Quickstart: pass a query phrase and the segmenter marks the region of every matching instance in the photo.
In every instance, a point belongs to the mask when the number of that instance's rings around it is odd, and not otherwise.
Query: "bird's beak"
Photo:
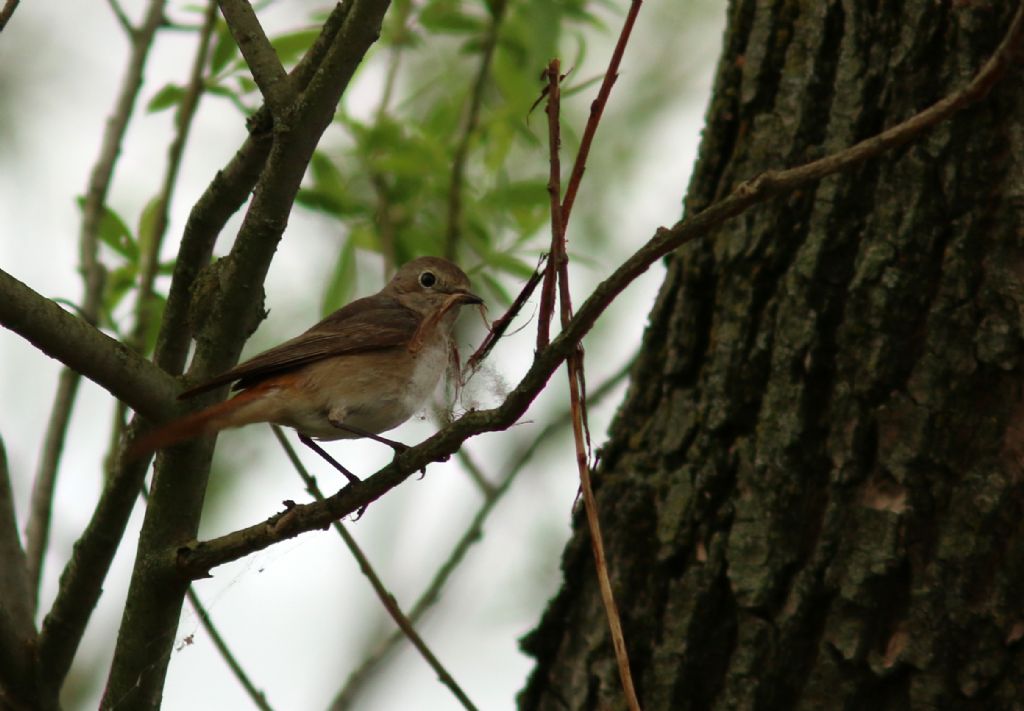
[[[458,289],[452,293],[460,295],[460,303],[466,305],[473,304],[480,304],[484,303],[482,298],[466,290]]]

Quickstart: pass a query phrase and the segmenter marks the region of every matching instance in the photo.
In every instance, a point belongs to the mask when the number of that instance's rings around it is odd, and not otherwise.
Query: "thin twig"
[[[54,496],[58,472],[71,415],[81,380],[81,373],[65,367],[59,375],[57,388],[51,406],[31,494],[29,514],[25,530],[27,568],[32,590],[32,610],[36,610],[45,554],[48,547]]]
[[[390,46],[389,56],[384,85],[375,118],[378,123],[384,118],[391,104],[405,46],[408,20],[411,14],[413,4],[411,0],[393,4],[394,12],[390,20],[397,28],[393,35],[394,43]]]
[[[464,448],[460,448],[456,455],[459,462],[464,468],[472,481],[485,499],[491,498],[496,488],[489,480],[480,466]]]
[[[579,471],[585,511],[590,533],[590,539],[598,576],[601,597],[605,608],[621,681],[628,706],[633,711],[639,711],[640,707],[631,675],[630,664],[619,613],[612,589],[598,516],[597,503],[592,489],[582,424],[583,418],[579,388],[576,376],[580,369],[580,356],[578,352],[571,355],[568,361],[571,405],[573,409],[573,430],[577,463]]]
[[[20,0],[6,0],[6,1],[2,9],[0,9],[0,32],[2,32],[13,15],[14,12],[18,6]]]
[[[98,257],[99,231],[107,196],[120,148],[141,86],[145,65],[152,42],[162,20],[164,0],[150,0],[145,19],[139,29],[133,32],[131,52],[112,115],[107,122],[99,155],[91,173],[85,196],[80,233],[80,270],[84,283],[84,293],[80,312],[83,319],[94,325],[99,317],[105,280],[105,270]],[[80,379],[80,373],[65,370],[60,377],[34,483],[29,516],[26,529],[26,552],[34,594],[37,599],[43,559],[47,547],[52,513],[52,503],[61,454]]]
[[[397,244],[398,229],[394,217],[386,176],[379,170],[372,159],[364,156],[361,162],[368,176],[376,201],[375,209],[378,241],[382,258],[384,282],[389,281],[397,268]],[[396,41],[389,49],[389,55],[384,84],[379,103],[375,112],[375,119],[378,127],[385,121],[391,104],[404,52],[404,36],[407,31],[407,24],[413,8],[411,0],[393,4],[394,10],[390,20],[397,28],[394,35]]]
[[[255,706],[264,711],[273,711],[263,691],[257,688],[248,676],[210,618],[209,613],[203,605],[193,587],[189,586],[186,595],[201,624],[221,656],[228,665],[235,677],[240,682]]]
[[[168,161],[160,190],[151,208],[153,216],[148,235],[139,234],[139,273],[133,327],[126,342],[140,353],[146,353],[146,337],[152,327],[154,312],[154,287],[159,265],[159,255],[168,224],[168,213],[190,128],[204,89],[203,72],[216,19],[217,0],[208,0],[207,8],[190,77],[175,115],[175,134],[168,148]],[[115,406],[105,467],[109,477],[117,461],[117,451],[127,423],[128,408],[124,402],[118,401]]]
[[[586,162],[592,142],[612,88],[617,78],[620,64],[637,16],[643,0],[633,0],[625,20],[596,99],[592,103],[589,117],[583,133],[575,162],[566,189],[562,204],[563,220],[568,221],[585,168]]]
[[[550,343],[550,325],[554,309],[556,290],[556,279],[560,273],[560,264],[565,255],[564,237],[565,233],[561,206],[560,131],[559,127],[560,105],[560,61],[556,58],[551,61],[544,74],[548,81],[545,94],[547,98],[546,111],[548,117],[549,159],[550,168],[547,189],[549,194],[552,238],[549,254],[550,263],[544,277],[538,316],[536,347],[539,352]]]
[[[26,630],[34,630],[30,600],[30,580],[27,574],[25,562],[25,555],[19,539],[16,514],[10,474],[3,440],[0,438],[0,564],[4,573],[0,577],[0,600],[4,600],[3,611],[13,614],[22,622]]]
[[[508,491],[513,483],[543,444],[570,422],[571,412],[567,409],[548,423],[520,453],[497,485],[490,488],[479,508],[443,563],[409,612],[408,617],[415,624],[440,598],[441,591],[450,577],[462,562],[472,546],[481,540],[483,527],[490,514]],[[330,711],[343,711],[353,707],[356,698],[374,674],[379,672],[379,666],[405,637],[398,629],[379,642],[350,675],[330,706]],[[602,400],[616,388],[627,376],[633,363],[631,359],[594,391],[590,401],[596,403]]]
[[[506,312],[500,317],[492,322],[490,330],[477,349],[467,360],[466,368],[471,372],[476,370],[482,361],[486,358],[530,297],[544,276],[548,259],[547,255],[541,255],[536,268]]]
[[[35,695],[33,656],[31,651],[37,642],[37,632],[33,621],[31,592],[24,552],[20,544],[10,476],[3,441],[0,439],[0,568],[3,572],[0,576],[0,627],[0,690],[6,690],[6,695],[0,692],[0,696],[16,702],[12,706],[30,708]]]
[[[200,34],[195,57],[189,80],[175,114],[175,134],[168,148],[168,161],[160,190],[152,207],[153,217],[148,234],[138,234],[140,248],[137,290],[133,328],[127,339],[128,344],[142,354],[146,352],[146,337],[153,324],[154,286],[159,266],[159,256],[169,221],[168,214],[188,136],[204,87],[203,73],[216,20],[217,0],[208,0],[206,12],[202,26],[198,30]],[[109,476],[116,465],[116,450],[122,438],[127,421],[128,408],[121,400],[116,403],[105,466]]]
[[[494,54],[497,47],[500,27],[505,14],[506,0],[493,0],[489,5],[491,18],[480,52],[480,62],[470,95],[467,109],[459,140],[453,153],[452,166],[448,194],[448,210],[444,246],[444,256],[450,260],[454,260],[462,226],[462,193],[464,188],[466,163],[468,159],[471,142],[474,137],[479,121],[479,116]]]
[[[386,177],[367,161],[362,162],[369,176],[370,183],[373,189],[376,202],[376,230],[381,250],[383,266],[383,276],[385,281],[389,281],[397,268],[397,255],[396,248],[398,229],[394,219],[390,195]]]
[[[577,349],[567,360],[575,451],[592,550],[594,556],[601,597],[604,605],[623,690],[630,711],[640,711],[640,705],[635,690],[620,616],[611,585],[598,514],[597,502],[592,490],[586,441],[584,431],[585,413],[581,394],[582,370],[582,353]]]
[[[137,298],[135,310],[135,324],[129,343],[140,351],[144,350],[145,336],[151,325],[153,317],[152,309],[153,289],[159,265],[159,256],[169,221],[169,211],[189,134],[204,88],[204,72],[217,16],[216,11],[216,0],[208,0],[205,16],[188,82],[178,106],[175,116],[175,134],[168,148],[168,158],[161,186],[153,208],[154,216],[150,237],[141,247]]]
[[[208,611],[201,601],[194,587],[190,585],[186,592],[186,596],[197,616],[202,626],[209,636],[215,647],[232,672],[251,698],[254,704],[263,711],[274,711],[266,699],[264,692],[258,689],[246,673],[214,623]],[[149,490],[144,486],[141,491],[142,498],[148,502]]]
[[[439,680],[449,689],[467,711],[478,711],[474,705],[449,672],[444,667],[415,630],[410,620],[401,610],[394,597],[386,588],[353,537],[339,521],[333,521],[332,525],[359,564],[361,570],[367,578],[384,607],[405,635],[438,676]],[[315,480],[307,471],[279,426],[272,425],[274,433],[296,471],[302,479],[311,495],[318,501],[324,501],[324,497]]]
[[[132,24],[130,19],[126,13],[118,0],[106,0],[109,6],[122,29],[128,38],[133,38],[136,32],[136,30]]]
[[[619,612],[611,586],[598,514],[597,503],[592,491],[589,460],[584,433],[585,411],[581,394],[583,378],[583,350],[577,345],[565,361],[569,383],[571,418],[577,466],[601,596],[605,610],[621,682],[628,707],[632,711],[641,711],[633,681]],[[546,109],[548,115],[551,169],[548,189],[551,197],[551,263],[544,296],[553,299],[556,275],[559,289],[560,320],[563,331],[570,325],[572,311],[565,237],[568,215],[563,213],[560,197],[559,142],[560,95],[560,63],[555,59],[550,64],[548,70],[549,87]]]

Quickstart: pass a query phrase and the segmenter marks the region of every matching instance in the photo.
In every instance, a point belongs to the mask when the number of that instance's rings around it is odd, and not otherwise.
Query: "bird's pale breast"
[[[281,424],[292,427],[305,434],[323,440],[346,439],[358,436],[331,425],[332,419],[356,428],[377,434],[390,430],[407,420],[428,402],[447,366],[448,354],[448,339],[439,337],[425,343],[423,348],[411,355],[405,348],[326,359],[307,366],[303,375],[303,401],[293,400]]]

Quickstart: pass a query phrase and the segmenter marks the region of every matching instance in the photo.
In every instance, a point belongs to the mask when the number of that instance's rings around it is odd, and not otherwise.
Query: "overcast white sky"
[[[123,68],[127,45],[105,3],[51,3],[24,1],[0,39],[0,85],[8,115],[0,116],[0,225],[0,267],[45,295],[77,301],[82,294],[77,269],[78,212],[74,198],[82,193]],[[364,578],[334,534],[318,531],[220,569],[195,586],[239,658],[276,709],[324,709],[369,640],[390,627]],[[532,663],[518,652],[517,639],[532,628],[560,580],[558,565],[577,485],[568,433],[523,475],[492,517],[485,536],[445,592],[442,607],[420,627],[427,641],[481,709],[510,709]],[[699,40],[686,47],[644,47],[651,23],[671,20],[673,2],[649,2],[642,13],[631,52],[656,51],[675,57],[700,73],[673,113],[633,144],[641,159],[632,179],[622,185],[611,232],[620,236],[593,268],[573,271],[575,300],[663,225],[676,221],[696,147],[725,11],[704,12]],[[454,461],[431,465],[425,479],[410,481],[372,506],[361,521],[349,525],[402,605],[411,605],[476,509],[478,496]],[[57,364],[8,331],[0,330],[0,433],[6,446],[19,514],[23,517],[59,368]],[[87,522],[100,488],[99,472],[114,404],[104,390],[85,382],[76,407],[62,467],[42,605],[47,608],[76,535]],[[266,285],[270,315],[246,353],[268,346],[268,333],[290,336],[316,319],[321,289],[334,258],[323,232],[335,229],[324,218],[295,211]],[[307,498],[267,428],[223,435],[218,448],[243,482],[204,522],[204,535],[214,535],[260,520],[280,509],[281,500]],[[192,615],[185,610],[165,690],[165,709],[243,709],[251,706]],[[168,238],[173,245],[192,203],[242,140],[242,118],[223,102],[206,100],[201,107],[184,165]],[[170,112],[147,117],[137,112],[113,185],[111,204],[124,215],[135,215],[157,189],[164,164]],[[588,340],[588,381],[593,387],[627,360],[636,347],[661,276],[657,267],[637,282]],[[100,670],[82,708],[95,708],[113,647],[143,509],[140,504],[80,654],[82,680]],[[380,710],[456,708],[456,703],[415,653],[406,650],[382,686],[366,697],[358,708]],[[505,472],[503,465],[540,430],[546,414],[565,402],[561,376],[512,433],[477,438],[468,447],[493,480]],[[149,64],[141,106],[167,81],[180,81],[191,62],[191,36],[162,32]],[[533,346],[529,329],[500,346],[495,367],[503,380],[514,384]],[[359,472],[372,472],[391,455],[386,448],[343,442],[330,449]],[[366,72],[350,97],[355,105],[375,106],[376,75]],[[412,421],[392,434],[412,444],[434,431],[427,421]],[[595,434],[602,433],[621,393],[592,414]],[[293,5],[291,18],[279,7],[268,19],[281,30],[301,24]],[[326,490],[337,484],[318,462],[301,453]],[[124,2],[132,18],[141,16],[142,0]],[[590,48],[591,62],[605,55],[596,39]],[[627,54],[619,89],[628,82],[631,53]],[[381,286],[367,278],[358,285],[363,294]],[[576,213],[587,210],[585,182]],[[609,14],[610,29],[620,22]]]

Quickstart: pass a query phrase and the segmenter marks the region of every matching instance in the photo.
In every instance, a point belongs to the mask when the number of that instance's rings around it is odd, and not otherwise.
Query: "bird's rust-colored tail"
[[[126,457],[130,461],[164,448],[169,447],[199,436],[213,434],[223,429],[247,424],[250,420],[244,416],[240,417],[242,408],[260,397],[261,393],[258,389],[243,391],[234,397],[212,405],[199,411],[171,421],[144,434],[131,444],[126,453]]]

